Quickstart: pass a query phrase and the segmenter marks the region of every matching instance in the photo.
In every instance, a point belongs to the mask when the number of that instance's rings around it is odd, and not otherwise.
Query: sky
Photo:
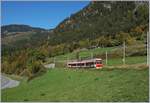
[[[29,25],[35,27],[39,27],[47,29],[51,29],[55,28],[58,24],[66,18],[80,10],[84,7],[89,4],[89,1],[5,1],[1,2],[1,14],[2,18],[1,21],[1,25],[18,24],[22,24]]]

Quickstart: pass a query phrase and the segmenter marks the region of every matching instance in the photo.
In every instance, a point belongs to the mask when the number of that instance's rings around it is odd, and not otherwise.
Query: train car
[[[72,68],[94,68],[99,69],[103,67],[102,61],[103,60],[99,58],[95,58],[93,59],[84,60],[76,61],[71,61],[67,62],[67,67]]]

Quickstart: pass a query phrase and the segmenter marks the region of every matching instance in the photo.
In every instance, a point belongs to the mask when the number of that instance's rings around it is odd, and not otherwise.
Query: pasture
[[[55,63],[56,63],[60,64],[56,68],[47,70],[47,71],[44,75],[37,77],[32,80],[28,82],[27,83],[27,78],[22,78],[20,79],[21,83],[18,87],[7,89],[2,90],[2,101],[5,102],[12,101],[16,102],[31,101],[35,102],[36,101],[40,102],[47,101],[56,101],[54,102],[62,101],[60,102],[74,101],[79,102],[77,101],[86,102],[92,102],[96,101],[101,102],[107,102],[111,101],[116,102],[114,101],[123,102],[135,102],[139,101],[143,102],[147,102],[149,98],[149,70],[147,66],[139,66],[138,70],[135,65],[145,65],[146,63],[146,56],[138,56],[126,57],[126,63],[127,67],[122,68],[117,68],[117,66],[121,66],[123,64],[122,62],[122,58],[108,58],[108,65],[103,68],[102,70],[90,69],[69,69],[65,67],[66,65],[65,66],[66,59],[63,58],[71,57],[75,58],[75,52],[72,53],[69,53],[64,55],[56,56],[55,59]],[[106,50],[110,52],[114,50],[114,48],[96,48],[96,49],[81,51],[80,54],[81,57],[85,57],[89,56],[92,52],[95,54],[99,54],[105,53]],[[108,66],[114,66],[113,68],[109,69],[106,67],[110,67]],[[49,61],[53,60],[53,58],[50,58]],[[105,59],[103,62],[105,66]],[[15,77],[13,76],[8,76],[11,77]],[[19,77],[16,78],[19,80]],[[59,60],[61,61],[56,61]]]
[[[55,69],[49,70],[48,69],[47,73],[34,79],[29,82],[27,82],[25,78],[21,80],[21,85],[17,87],[9,89],[6,89],[2,90],[2,100],[3,102],[10,101],[92,101],[106,101],[104,102],[111,101],[133,101],[131,102],[140,101],[148,101],[149,93],[149,83],[148,85],[149,78],[149,74],[148,69],[143,69],[139,70],[133,69],[110,69],[104,68],[103,70],[83,69],[74,70],[62,68],[57,69],[56,67]]]

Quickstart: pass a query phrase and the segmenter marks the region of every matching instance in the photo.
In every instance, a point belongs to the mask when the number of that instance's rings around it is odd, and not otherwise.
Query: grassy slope
[[[145,56],[135,56],[133,57],[126,57],[126,64],[135,64],[142,63],[146,63],[147,59],[147,57]],[[123,63],[122,58],[118,58],[112,59],[109,60],[109,57],[108,60],[108,65],[112,66],[113,65],[122,65]],[[105,62],[104,61],[104,63],[105,63]]]
[[[148,80],[149,76],[148,73],[148,69],[140,70],[122,70],[118,69],[114,70],[76,70],[54,69],[56,70],[51,70],[49,71],[44,75],[40,77],[36,78],[28,83],[24,81],[22,83],[20,86],[15,88],[2,90],[2,101],[148,101]]]
[[[118,48],[119,47],[110,47],[108,48],[97,48],[89,50],[81,51],[79,54],[81,58],[86,57],[90,57],[92,52],[94,54],[96,55],[97,54],[102,54],[106,52],[107,49],[108,53],[112,53],[110,52],[112,51]],[[63,55],[56,56],[55,59],[56,64],[61,64],[63,63],[64,65],[67,60],[68,57],[71,61],[71,59],[75,59],[76,58],[76,54],[77,53],[73,52],[71,53],[70,53]],[[146,63],[147,59],[147,57],[145,56],[134,56],[132,57],[126,57],[126,64],[135,64],[142,63]],[[109,55],[108,57],[108,64],[109,66],[116,65],[121,65],[123,64],[122,57],[116,58],[109,58]],[[54,59],[52,58],[51,57],[49,61],[53,62]],[[105,60],[103,60],[103,64],[105,64]]]
[[[47,72],[46,74],[41,77],[36,78],[30,82],[28,84],[24,79],[22,82],[20,86],[15,88],[10,89],[2,90],[2,101],[148,101],[148,70],[116,70],[110,71],[104,70],[100,71],[94,70],[76,70],[78,71],[59,69],[55,69],[57,70],[52,70]],[[89,56],[91,53],[91,51],[95,54],[98,53],[104,53],[106,50],[111,51],[115,48],[96,48],[89,51],[84,51],[80,52],[80,56],[85,57]],[[126,59],[126,64],[146,63],[146,56],[139,56],[137,57],[127,57]],[[108,58],[108,65],[118,65],[122,64],[122,60],[121,58],[117,58],[111,59]],[[75,52],[64,55],[58,56],[57,55],[56,60],[58,59],[64,61],[64,58],[69,57],[75,57]]]
[[[81,55],[79,56],[84,58],[85,57],[90,57],[92,52],[94,54],[96,54],[94,55],[99,54],[105,53],[106,49],[107,51],[111,51],[115,48],[114,47],[110,47],[108,48],[97,48],[89,50],[80,51],[79,55]],[[64,55],[55,56],[55,59],[58,60],[66,60],[67,58],[71,59],[75,59],[76,57],[76,52],[71,52],[73,53],[69,53]],[[52,58],[51,57],[51,59],[52,59]]]

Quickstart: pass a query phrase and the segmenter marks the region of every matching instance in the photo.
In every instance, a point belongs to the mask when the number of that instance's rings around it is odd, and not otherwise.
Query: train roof
[[[100,58],[95,58],[93,59],[82,60],[76,61],[78,60],[70,61],[69,60],[68,64],[80,63],[91,62],[95,62],[97,60],[103,60]]]

